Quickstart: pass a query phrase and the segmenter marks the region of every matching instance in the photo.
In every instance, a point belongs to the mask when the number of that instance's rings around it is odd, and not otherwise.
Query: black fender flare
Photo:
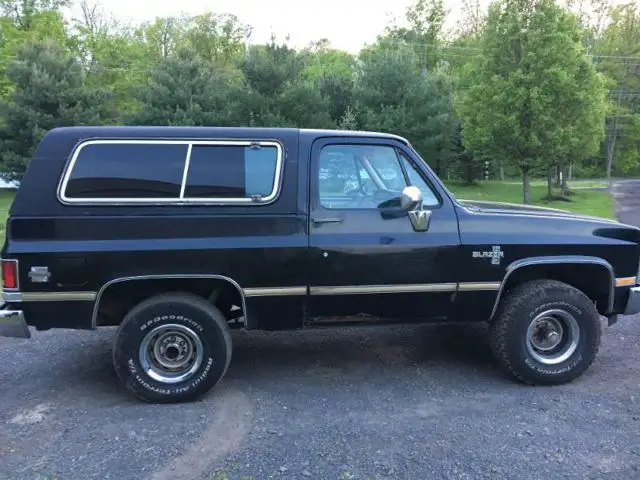
[[[492,320],[496,312],[509,278],[514,272],[520,269],[536,265],[553,264],[590,264],[599,266],[607,271],[610,279],[607,308],[606,314],[613,311],[615,292],[615,275],[613,266],[607,261],[602,258],[593,256],[567,255],[559,255],[557,256],[545,256],[529,257],[517,260],[509,264],[506,269],[506,272],[501,282],[489,320]]]

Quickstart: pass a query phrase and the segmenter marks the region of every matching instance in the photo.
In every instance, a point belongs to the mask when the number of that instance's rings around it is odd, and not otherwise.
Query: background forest
[[[612,6],[605,0],[564,1],[544,0],[496,0],[486,12],[473,0],[462,0],[463,20],[453,29],[445,29],[448,14],[441,0],[417,0],[401,20],[390,25],[356,55],[334,48],[323,38],[302,49],[291,48],[285,38],[258,45],[250,42],[251,27],[236,17],[221,12],[161,19],[132,26],[117,22],[97,4],[81,3],[81,18],[70,18],[62,13],[70,3],[64,0],[0,0],[0,174],[7,180],[19,180],[40,137],[55,126],[99,124],[278,126],[380,130],[405,136],[444,180],[472,184],[478,180],[523,180],[524,202],[529,202],[531,180],[544,179],[548,196],[570,196],[567,178],[608,178],[640,175],[640,8],[636,2]]]

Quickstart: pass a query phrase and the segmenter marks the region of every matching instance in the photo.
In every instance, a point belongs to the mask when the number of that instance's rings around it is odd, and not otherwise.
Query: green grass
[[[605,180],[578,180],[569,182],[570,188],[574,189],[591,188],[603,188],[608,186],[608,182]],[[547,179],[537,179],[535,180],[531,180],[530,184],[533,186],[542,186],[547,187]],[[503,183],[513,185],[521,185],[521,180],[508,180],[498,183]]]
[[[577,213],[607,218],[615,218],[614,200],[608,191],[598,191],[583,189],[576,189],[572,191],[576,194],[570,196],[567,201],[548,201],[543,198],[547,196],[547,187],[545,183],[537,182],[531,185],[531,199],[533,205],[562,209]],[[480,182],[471,186],[465,185],[460,182],[447,182],[447,186],[459,199],[493,201],[522,204],[522,185],[518,183],[488,181],[490,182]],[[582,187],[582,184],[576,184],[576,187]],[[559,193],[554,190],[554,194]],[[598,184],[594,186],[602,186]]]

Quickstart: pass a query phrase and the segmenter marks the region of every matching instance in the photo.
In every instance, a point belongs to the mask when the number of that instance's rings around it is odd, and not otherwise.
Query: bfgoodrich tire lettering
[[[535,280],[518,286],[502,301],[496,317],[490,326],[490,338],[492,351],[506,373],[525,383],[535,385],[555,385],[570,382],[584,373],[593,362],[599,349],[601,336],[601,323],[599,315],[592,301],[579,290],[562,282],[550,280]],[[539,325],[549,330],[543,330],[543,336],[532,334]]]
[[[232,343],[225,317],[211,303],[195,295],[184,293],[169,293],[152,297],[140,303],[129,312],[118,329],[113,349],[113,361],[116,372],[126,388],[142,400],[158,403],[169,403],[194,400],[214,387],[225,374],[231,359]],[[167,356],[164,363],[157,361],[157,355],[167,345],[175,350],[174,358],[176,362],[182,350],[185,360],[177,367],[178,363],[166,365],[172,360]],[[180,372],[184,370],[183,375],[172,375],[173,370]]]

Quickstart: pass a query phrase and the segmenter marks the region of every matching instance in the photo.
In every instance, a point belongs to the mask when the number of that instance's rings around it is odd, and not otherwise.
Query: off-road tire
[[[567,284],[552,280],[534,280],[517,286],[502,300],[496,315],[489,328],[491,350],[502,368],[508,375],[524,383],[532,385],[557,385],[571,382],[585,372],[593,362],[599,349],[601,337],[601,322],[599,314],[593,302],[581,291]],[[575,318],[579,327],[578,344],[572,355],[561,363],[550,365],[542,363],[531,355],[527,347],[527,330],[536,315],[550,309],[563,309]]]
[[[165,293],[146,299],[130,310],[118,328],[113,348],[113,362],[116,373],[126,388],[141,400],[154,403],[171,403],[191,401],[205,394],[217,384],[225,374],[229,365],[232,353],[232,341],[225,317],[215,306],[201,297],[188,293]],[[160,382],[149,376],[142,367],[139,356],[139,349],[147,333],[156,327],[168,324],[176,324],[185,326],[195,333],[201,342],[203,355],[201,364],[192,376],[178,383],[168,383]]]

